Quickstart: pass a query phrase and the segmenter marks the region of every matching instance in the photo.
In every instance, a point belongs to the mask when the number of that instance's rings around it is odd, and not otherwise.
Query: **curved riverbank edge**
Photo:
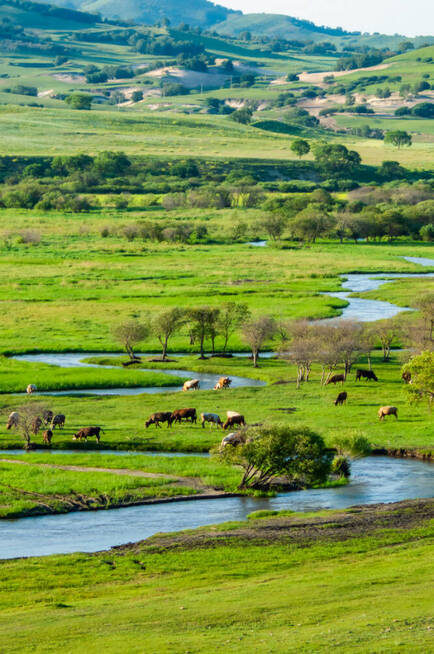
[[[408,458],[421,460],[430,463],[434,463],[434,448],[419,449],[405,448],[380,448],[373,448],[371,455],[374,456],[386,456],[394,458]]]

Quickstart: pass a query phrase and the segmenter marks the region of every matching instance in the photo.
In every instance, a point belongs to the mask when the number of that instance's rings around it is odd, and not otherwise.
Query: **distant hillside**
[[[39,0],[43,2],[51,2],[59,6],[76,9],[92,13],[99,13],[106,18],[148,24],[152,25],[164,18],[168,18],[173,26],[185,23],[194,26],[208,27],[221,22],[231,15],[239,13],[215,4],[207,0],[188,0],[184,3],[177,0]]]
[[[51,30],[55,29],[72,30],[94,25],[99,20],[97,16],[66,8],[60,6],[60,3],[56,3],[57,6],[41,4],[41,2],[34,2],[27,0],[0,0],[0,21],[6,20],[4,27],[18,25],[26,29],[38,29]],[[19,35],[11,29],[10,38],[17,39]]]
[[[230,15],[222,22],[213,26],[215,30],[223,35],[232,36],[239,36],[248,31],[254,36],[265,36],[273,38],[282,38],[287,40],[314,41],[331,41],[335,43],[339,41],[342,45],[359,45],[363,44],[373,48],[394,48],[404,40],[409,40],[416,46],[434,42],[434,36],[424,36],[408,39],[402,35],[363,34],[359,32],[349,32],[342,29],[316,25],[310,21],[298,19],[287,15],[271,14],[261,13],[263,14],[254,14]]]

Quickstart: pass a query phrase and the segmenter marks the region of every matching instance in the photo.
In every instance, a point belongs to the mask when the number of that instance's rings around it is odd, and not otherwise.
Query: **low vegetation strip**
[[[0,647],[11,654],[27,654],[34,649],[34,632],[38,630],[38,651],[96,653],[102,649],[109,654],[145,651],[152,653],[167,651],[215,654],[223,650],[231,654],[259,650],[267,654],[329,653],[333,647],[346,654],[357,652],[393,652],[419,654],[429,651],[432,634],[432,580],[433,501],[427,500],[349,509],[345,511],[262,519],[161,536],[143,542],[91,555],[83,554],[4,561],[0,565]]]

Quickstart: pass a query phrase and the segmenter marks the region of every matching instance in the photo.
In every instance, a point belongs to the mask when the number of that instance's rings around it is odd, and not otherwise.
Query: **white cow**
[[[222,427],[223,424],[218,414],[210,413],[201,413],[201,422],[203,429],[205,426],[205,422],[209,422],[211,427],[213,423],[214,424],[218,427]]]
[[[19,413],[15,411],[9,415],[6,427],[9,431],[12,427],[17,427],[19,423]]]
[[[200,388],[200,384],[198,379],[192,379],[194,380],[189,380],[184,383],[183,386],[183,391],[185,392],[191,390],[197,390]]]
[[[26,390],[27,394],[31,394],[37,391],[37,389],[36,385],[32,384],[29,384]]]

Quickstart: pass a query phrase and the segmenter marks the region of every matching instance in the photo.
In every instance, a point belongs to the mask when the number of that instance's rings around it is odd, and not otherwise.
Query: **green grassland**
[[[160,535],[136,545],[91,555],[81,554],[0,562],[0,648],[9,653],[79,652],[116,654],[121,650],[131,654],[188,652],[213,654],[224,650],[234,654],[261,649],[265,653],[327,654],[336,647],[345,654],[366,653],[420,654],[430,649],[432,594],[432,505],[427,501],[377,507],[309,515],[305,514],[221,525],[174,535]]]

